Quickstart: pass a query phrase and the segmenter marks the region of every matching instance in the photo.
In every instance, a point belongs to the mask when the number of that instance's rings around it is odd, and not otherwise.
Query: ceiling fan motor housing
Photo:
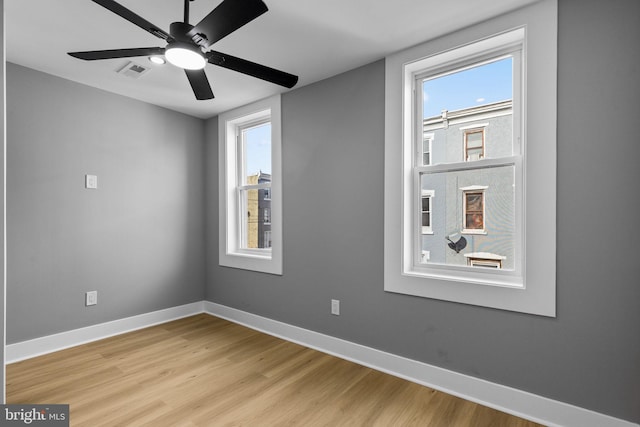
[[[183,22],[173,22],[170,26],[170,34],[173,39],[177,41],[188,43],[195,44],[191,37],[187,36],[187,34],[192,28],[193,30],[193,25]]]

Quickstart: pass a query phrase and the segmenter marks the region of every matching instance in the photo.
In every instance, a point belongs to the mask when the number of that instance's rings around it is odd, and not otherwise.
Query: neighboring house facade
[[[247,248],[267,248],[271,247],[271,188],[255,189],[247,191],[247,213],[248,217],[247,226]],[[262,172],[247,177],[247,184],[259,184],[271,182],[271,175]]]
[[[510,269],[514,268],[515,229],[514,218],[515,201],[514,180],[514,169],[511,165],[467,170],[458,170],[454,167],[444,172],[421,174],[421,220],[422,262]],[[508,100],[454,111],[444,110],[441,115],[424,119],[422,152],[418,153],[423,165],[451,164],[478,161],[484,159],[511,156],[513,148],[512,133],[512,102]]]

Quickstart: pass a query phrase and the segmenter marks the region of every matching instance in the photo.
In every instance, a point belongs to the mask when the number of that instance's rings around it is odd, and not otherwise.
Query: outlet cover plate
[[[88,306],[97,305],[97,291],[90,291],[85,293],[85,305]]]

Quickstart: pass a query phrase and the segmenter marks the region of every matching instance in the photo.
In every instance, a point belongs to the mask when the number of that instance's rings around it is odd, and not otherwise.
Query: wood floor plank
[[[344,360],[205,314],[201,314],[8,365],[7,374],[7,403],[69,403],[71,424],[75,427],[150,426],[158,427],[277,426],[342,426],[533,427],[537,424]]]

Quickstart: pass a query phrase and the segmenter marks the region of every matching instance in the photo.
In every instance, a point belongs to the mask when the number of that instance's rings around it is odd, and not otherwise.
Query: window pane
[[[423,197],[422,200],[422,211],[424,211],[428,212],[430,209],[430,199],[427,197]]]
[[[454,111],[491,103],[512,99],[512,57],[508,57],[498,60],[423,80],[423,118],[441,116],[443,110]]]
[[[420,174],[421,192],[432,192],[439,196],[431,199],[429,210],[429,222],[431,234],[420,234],[421,252],[427,251],[431,254],[427,263],[466,266],[472,266],[468,257],[500,260],[503,269],[514,269],[516,229],[515,218],[515,167],[511,165]],[[423,227],[425,219],[421,210]]]
[[[466,215],[465,228],[468,229],[483,229],[484,227],[483,217],[482,213],[467,213]]]
[[[265,191],[254,189],[242,189],[240,192],[240,211],[242,215],[242,222],[241,226],[242,230],[241,236],[240,247],[244,249],[265,249],[271,247],[271,231],[270,216],[271,200],[264,198]]]
[[[473,132],[470,132],[466,133],[467,147],[468,148],[477,148],[482,147],[483,137],[483,132],[481,131],[477,131]]]
[[[467,212],[475,211],[478,212],[478,211],[482,212],[483,208],[482,199],[482,193],[466,193],[466,206]]]
[[[433,148],[430,154],[430,164],[452,163],[490,158],[513,156],[513,57],[507,56],[475,66],[456,70],[422,80],[423,132],[433,135]]]
[[[429,227],[430,225],[430,214],[427,212],[423,212],[422,217],[422,226],[425,227]]]
[[[244,159],[244,184],[251,184],[250,180],[261,173],[271,174],[271,124],[268,122],[259,125],[245,128],[242,131],[242,136]]]

